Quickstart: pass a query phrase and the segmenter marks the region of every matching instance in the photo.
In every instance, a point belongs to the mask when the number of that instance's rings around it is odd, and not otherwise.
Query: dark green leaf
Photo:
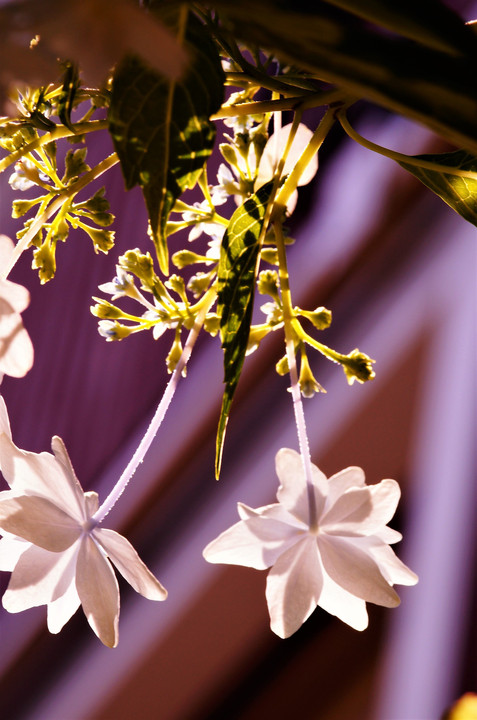
[[[420,167],[403,162],[400,165],[414,175],[460,215],[469,222],[477,226],[477,180],[457,176],[457,175]],[[420,159],[454,168],[477,173],[477,158],[462,150],[454,152],[432,155],[431,154],[414,156],[415,159]]]
[[[216,441],[216,477],[219,477],[226,428],[231,404],[241,373],[247,347],[252,316],[253,302],[260,237],[266,208],[273,186],[273,180],[262,187],[233,214],[222,242],[218,271],[218,297],[217,312],[220,317],[220,332],[224,354],[224,377],[225,387]]]
[[[77,92],[80,86],[79,73],[77,65],[67,60],[63,65],[64,66],[63,85],[57,101],[58,105],[58,116],[61,121],[66,127],[74,132],[71,122],[71,115],[76,97]]]
[[[212,150],[215,137],[215,127],[208,118],[220,107],[223,97],[223,74],[219,56],[209,35],[200,21],[186,10],[174,9],[163,18],[169,26],[174,28],[177,39],[185,37],[184,44],[190,56],[189,65],[183,80],[175,81],[162,77],[136,57],[129,56],[115,69],[109,118],[111,134],[121,163],[127,189],[139,184],[143,190],[160,265],[165,274],[168,269],[168,254],[165,226],[175,201],[186,189],[194,186]]]
[[[426,45],[363,23],[356,15],[335,9],[324,3],[307,4],[307,10],[300,12],[290,9],[290,0],[239,0],[233,3],[216,0],[210,5],[217,8],[237,37],[246,42],[274,52],[284,62],[313,72],[320,78],[336,85],[352,98],[365,98],[426,125],[459,147],[463,147],[477,155],[477,84],[475,80],[475,59],[477,55],[477,35],[460,20],[461,55],[436,50]],[[455,20],[449,42],[456,47]],[[436,1],[432,5],[442,14],[442,3]]]

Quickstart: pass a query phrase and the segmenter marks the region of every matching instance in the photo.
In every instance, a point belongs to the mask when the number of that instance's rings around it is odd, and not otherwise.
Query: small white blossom
[[[283,322],[283,312],[274,301],[270,301],[260,306],[260,310],[266,315],[266,323],[272,326]]]
[[[134,284],[133,276],[125,271],[121,266],[117,265],[116,268],[117,275],[111,282],[105,283],[99,286],[99,289],[104,293],[112,295],[112,299],[113,301],[118,298],[126,296],[137,298],[137,294],[138,292]]]
[[[36,454],[19,449],[12,441],[5,403],[0,396],[0,462],[2,473],[11,489],[0,493],[0,531],[4,537],[0,541],[0,569],[13,572],[2,602],[7,611],[15,613],[37,606],[47,605],[48,630],[57,634],[81,605],[92,629],[106,646],[115,647],[118,641],[119,587],[111,562],[136,591],[151,600],[165,600],[167,592],[141,560],[128,540],[113,530],[101,528],[93,517],[98,508],[98,495],[94,492],[84,493],[77,479],[62,440],[56,436],[52,440],[53,455],[46,452]]]
[[[281,449],[276,455],[276,468],[280,483],[277,495],[278,502],[255,510],[239,503],[238,510],[241,520],[223,533],[206,547],[203,553],[208,562],[235,564],[261,569],[271,568],[267,578],[266,595],[273,631],[282,638],[294,633],[318,606],[337,617],[357,630],[364,630],[368,624],[366,601],[392,608],[400,603],[392,584],[414,585],[418,577],[398,559],[389,545],[401,539],[401,535],[387,526],[395,511],[400,495],[399,485],[393,480],[382,480],[379,484],[366,486],[363,470],[354,466],[346,469],[328,479],[316,466],[312,465],[312,482],[317,511],[317,527],[310,527],[308,493],[300,454],[290,449]]]
[[[156,309],[147,310],[141,317],[144,319],[151,321],[155,321],[155,324],[152,329],[153,337],[156,340],[164,334],[169,329],[173,329],[177,328],[178,322],[177,318],[174,319],[170,318],[164,310],[159,307]]]
[[[185,222],[195,223],[189,233],[189,242],[194,240],[204,233],[215,239],[223,234],[224,230],[222,225],[212,220],[213,213],[207,200],[205,200],[200,203],[197,202],[193,204],[197,211],[184,211],[181,216]],[[219,192],[214,195],[216,205],[222,204],[226,200]]]
[[[22,377],[31,369],[34,357],[33,346],[29,336],[23,325],[20,313],[24,311],[29,305],[30,297],[28,290],[21,285],[7,280],[0,280],[0,383],[4,373],[14,377]],[[13,242],[6,235],[0,235],[0,270],[6,266],[14,247]]]
[[[9,183],[13,190],[24,191],[36,186],[42,182],[44,183],[48,181],[48,177],[43,173],[39,172],[36,166],[30,160],[23,158],[15,164],[14,171],[9,178]]]

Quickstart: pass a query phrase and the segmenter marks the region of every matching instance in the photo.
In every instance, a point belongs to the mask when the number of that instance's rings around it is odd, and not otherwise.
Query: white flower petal
[[[394,515],[400,495],[400,489],[397,481],[386,479],[375,485],[347,490],[320,519],[320,527],[328,533],[343,535],[355,534],[364,535],[370,535],[377,531],[387,524]]]
[[[309,523],[309,509],[306,483],[301,456],[294,450],[286,448],[281,448],[276,455],[276,470],[280,483],[277,495],[279,502],[290,512],[305,523]],[[318,517],[321,514],[328,488],[326,476],[314,465],[312,465],[312,479],[315,489],[315,494]]]
[[[402,534],[399,532],[387,526],[372,534],[375,537],[377,537],[385,543],[392,544],[398,542],[402,539]]]
[[[75,559],[77,549],[74,545],[66,551],[61,553],[50,552],[31,544],[20,557],[12,574],[9,584],[2,601],[4,607],[8,612],[15,613],[29,608],[47,604],[61,596],[65,591],[74,577]]]
[[[9,439],[11,439],[11,431],[10,427],[9,418],[5,402],[2,396],[0,396],[0,434],[2,433],[6,434]]]
[[[294,543],[303,534],[303,530],[278,520],[264,516],[256,516],[250,515],[249,519],[240,521],[223,532],[204,549],[203,556],[208,562],[217,563],[235,564],[262,570],[270,567],[283,552]]]
[[[308,524],[300,520],[289,512],[280,504],[276,503],[254,509],[240,502],[237,504],[238,514],[242,520],[246,520],[259,517],[263,517],[272,520],[278,521],[285,524],[302,531],[308,531]]]
[[[34,357],[33,346],[27,331],[25,329],[20,315],[12,306],[9,300],[0,296],[0,371],[13,377],[22,377],[31,369]]]
[[[30,293],[25,287],[17,283],[15,283],[9,280],[0,279],[0,298],[4,299],[15,313],[19,314],[27,308],[30,302]]]
[[[70,578],[70,582],[64,593],[55,599],[48,603],[47,610],[47,626],[50,633],[55,634],[59,633],[64,626],[76,612],[81,603],[76,588],[74,571]]]
[[[365,486],[365,472],[359,467],[351,466],[335,474],[328,479],[329,488],[326,503],[325,510],[328,510],[345,491],[352,488]]]
[[[84,612],[91,627],[102,643],[111,648],[116,646],[118,641],[119,591],[117,580],[110,563],[101,551],[90,535],[85,535],[80,544],[77,561],[76,586]]]
[[[168,593],[139,557],[135,549],[127,539],[113,530],[96,528],[91,535],[101,544],[109,557],[121,574],[136,591],[148,599],[158,601],[165,600]]]
[[[320,534],[317,539],[324,568],[328,575],[338,584],[349,592],[364,600],[388,607],[398,606],[400,601],[398,595],[383,577],[375,560],[369,553],[360,549],[354,541],[356,539],[348,539]]]
[[[368,616],[365,601],[355,596],[333,581],[322,567],[323,575],[323,586],[318,605],[324,610],[360,632],[368,627]]]
[[[285,149],[289,137],[292,124],[287,124],[271,135],[267,142],[260,160],[256,188],[260,187],[272,177]],[[284,167],[283,175],[288,175],[295,165],[303,152],[308,145],[313,135],[312,131],[304,124],[299,124],[290,150],[287,156]],[[318,158],[316,154],[313,159],[306,167],[299,181],[299,186],[309,183],[316,173],[318,168]]]
[[[0,268],[2,269],[6,267],[10,260],[15,245],[12,239],[6,235],[0,233]]]
[[[81,533],[81,528],[76,521],[50,501],[40,497],[21,496],[0,500],[0,528],[40,547],[53,552],[60,552],[68,548],[77,540]]]
[[[356,543],[358,547],[370,553],[377,563],[381,573],[390,584],[415,585],[418,581],[418,576],[411,570],[399,559],[391,548],[375,535],[370,537],[358,538]]]
[[[46,451],[38,454],[21,450],[4,434],[0,436],[0,465],[4,476],[7,482],[16,494],[36,495],[50,500],[80,522],[84,522],[84,511],[80,511],[78,505],[79,501],[76,478],[68,471],[65,459],[61,452],[59,443],[55,443],[55,449],[59,454],[59,460]]]
[[[7,571],[12,572],[21,556],[31,545],[31,544],[21,539],[9,535],[0,539],[0,571]]]
[[[63,441],[59,436],[53,436],[51,445],[56,460],[63,471],[64,475],[64,480],[61,485],[61,492],[64,503],[68,508],[70,513],[75,508],[74,514],[79,518],[87,519],[87,514],[85,511],[85,502],[83,490],[77,478],[67,451]]]
[[[319,601],[323,585],[323,577],[319,560],[316,539],[308,535],[280,556],[267,576],[266,595],[271,621],[271,628],[279,637],[286,638],[293,634],[305,621],[315,609]]]

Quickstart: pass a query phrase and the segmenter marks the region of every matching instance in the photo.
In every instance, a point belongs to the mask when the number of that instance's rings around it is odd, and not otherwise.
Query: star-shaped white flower
[[[312,465],[312,482],[317,511],[316,528],[310,528],[307,488],[300,454],[290,449],[281,449],[276,455],[276,468],[280,483],[277,495],[278,502],[255,510],[239,503],[238,510],[241,520],[223,533],[206,547],[203,553],[208,562],[235,564],[261,569],[271,568],[267,578],[266,595],[273,631],[283,639],[294,633],[318,606],[358,630],[364,630],[368,624],[366,601],[389,607],[398,606],[400,599],[392,587],[395,583],[410,585],[417,583],[417,576],[398,559],[389,545],[401,539],[401,534],[386,526],[395,511],[400,495],[399,485],[393,480],[388,479],[367,487],[363,471],[356,467],[347,468],[328,479],[316,466]]]
[[[28,305],[30,298],[28,290],[21,285],[7,280],[0,280],[0,383],[4,373],[14,377],[22,377],[31,369],[33,362],[33,347],[29,336],[23,325],[20,313],[24,311]],[[0,270],[5,267],[13,250],[14,245],[10,238],[4,235],[0,235]]]
[[[5,403],[0,397],[0,462],[2,473],[11,489],[0,493],[0,531],[4,536],[0,541],[0,569],[13,572],[3,599],[3,607],[12,614],[36,606],[47,605],[48,630],[53,633],[59,632],[81,604],[90,626],[105,645],[115,647],[118,641],[119,587],[111,562],[136,591],[151,600],[164,600],[168,593],[141,560],[128,540],[113,530],[101,528],[92,518],[98,507],[98,495],[94,492],[84,493],[76,477],[62,440],[55,436],[52,441],[53,455],[46,452],[37,454],[21,450],[12,442]]]

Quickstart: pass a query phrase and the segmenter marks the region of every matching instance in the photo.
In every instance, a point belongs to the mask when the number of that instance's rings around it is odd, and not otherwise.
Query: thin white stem
[[[316,501],[314,487],[312,479],[312,466],[304,412],[300,388],[299,384],[293,340],[285,330],[286,338],[286,348],[291,384],[290,390],[292,397],[299,447],[306,481],[309,510],[309,525],[311,530],[317,529],[318,519]]]
[[[135,452],[113,489],[92,518],[96,523],[100,523],[112,509],[124,491],[152,443],[164,418],[180,380],[182,372],[188,361],[206,315],[215,298],[215,291],[211,296],[210,301],[202,307],[189,334],[178,362],[167,385],[164,393],[146,432]]]
[[[309,512],[309,525],[311,530],[316,530],[318,523],[318,517],[314,487],[312,479],[312,466],[304,412],[297,370],[292,325],[293,313],[289,283],[284,241],[281,223],[276,220],[274,227],[280,264],[279,271],[283,309],[283,313],[286,349],[291,385],[290,389],[292,397],[300,452],[307,489]]]

